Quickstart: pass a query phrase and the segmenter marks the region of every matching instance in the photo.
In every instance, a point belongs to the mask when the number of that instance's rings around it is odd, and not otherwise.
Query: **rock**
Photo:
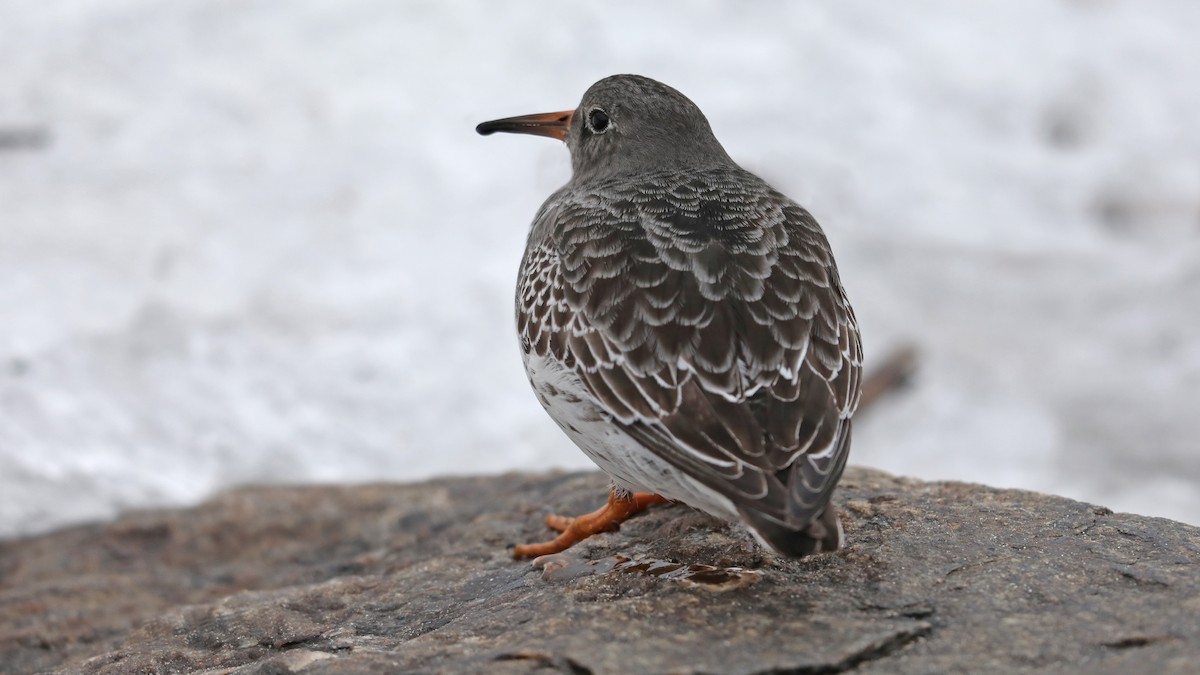
[[[548,536],[540,520],[551,509],[581,513],[603,503],[606,483],[598,473],[440,479],[413,485],[248,488],[229,493],[191,510],[133,513],[111,524],[81,527],[0,545],[0,659],[4,672],[302,674],[423,672],[718,673],[1135,672],[1194,672],[1200,655],[1200,527],[1121,513],[1053,496],[957,483],[927,483],[851,468],[837,495],[850,545],[835,554],[791,562],[765,555],[742,530],[677,505],[659,507],[538,566],[509,558],[504,545]]]

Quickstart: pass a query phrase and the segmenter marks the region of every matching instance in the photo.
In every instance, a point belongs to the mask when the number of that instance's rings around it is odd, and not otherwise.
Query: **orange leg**
[[[558,553],[583,540],[598,533],[617,529],[621,523],[652,505],[669,501],[659,495],[647,493],[639,493],[623,497],[613,489],[610,494],[606,505],[591,513],[573,518],[551,515],[546,518],[546,525],[561,533],[551,541],[535,544],[528,544],[516,546],[513,551],[513,557],[534,557]]]

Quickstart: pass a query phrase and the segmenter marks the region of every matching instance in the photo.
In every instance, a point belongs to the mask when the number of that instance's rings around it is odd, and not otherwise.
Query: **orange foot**
[[[545,522],[550,528],[560,532],[559,536],[548,542],[515,546],[513,550],[513,557],[534,557],[558,553],[595,534],[606,531],[616,530],[622,522],[653,505],[668,502],[664,497],[649,493],[639,493],[620,497],[614,488],[610,493],[606,505],[591,513],[573,518],[554,515],[547,516]]]

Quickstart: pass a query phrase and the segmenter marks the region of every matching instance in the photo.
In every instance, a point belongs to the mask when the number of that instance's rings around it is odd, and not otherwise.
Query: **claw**
[[[583,540],[598,533],[617,529],[621,523],[652,505],[666,502],[666,499],[656,494],[642,493],[626,496],[619,496],[614,488],[610,493],[607,504],[594,512],[574,518],[552,515],[545,518],[546,525],[552,529],[560,532],[559,536],[550,541],[534,544],[519,545],[512,549],[512,554],[515,558],[534,557],[558,553]]]

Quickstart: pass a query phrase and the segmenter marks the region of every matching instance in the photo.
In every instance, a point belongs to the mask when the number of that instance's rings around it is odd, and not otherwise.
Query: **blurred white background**
[[[0,31],[0,379],[0,536],[27,533],[141,506],[189,503],[238,482],[404,481],[438,474],[590,466],[542,412],[523,377],[513,328],[512,287],[528,224],[541,201],[569,177],[567,150],[546,138],[475,136],[473,124],[494,117],[572,108],[592,81],[630,71],[664,80],[696,100],[733,157],[812,209],[829,234],[864,331],[869,360],[908,340],[923,353],[915,388],[863,416],[851,461],[926,479],[962,479],[1059,493],[1117,508],[1200,523],[1200,7],[1194,0],[1079,0],[751,3],[633,2],[559,3],[74,0],[6,2]]]

